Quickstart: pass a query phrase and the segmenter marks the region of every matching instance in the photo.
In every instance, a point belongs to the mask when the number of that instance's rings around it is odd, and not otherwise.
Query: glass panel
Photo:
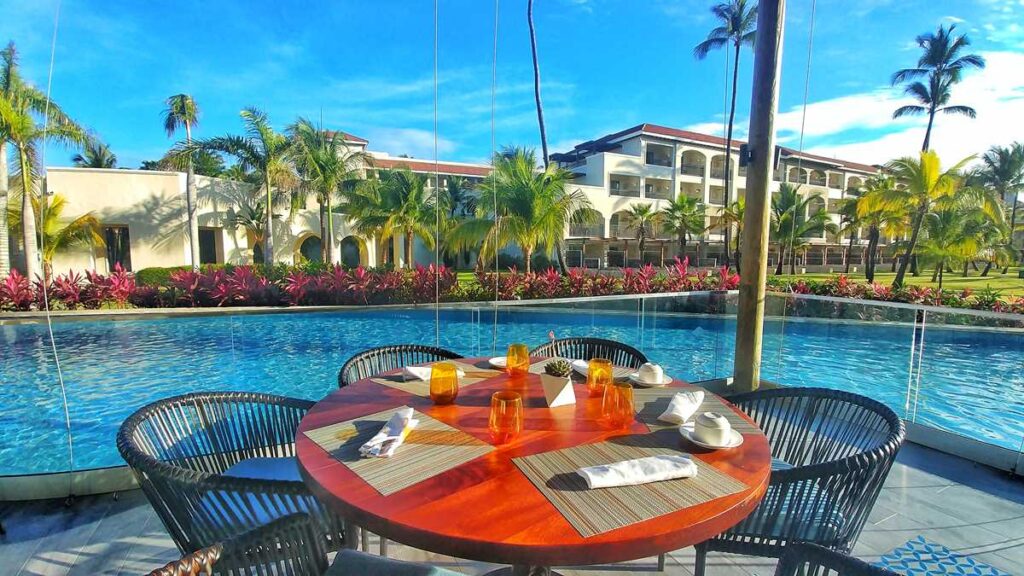
[[[642,300],[643,322],[640,341],[635,346],[646,354],[651,360],[660,364],[673,376],[692,382],[728,377],[732,374],[735,336],[736,293],[719,292],[698,292],[687,294],[651,297]]]
[[[1024,434],[1024,373],[1022,355],[1024,348],[1024,320],[1018,315],[1003,315],[962,311],[949,312],[929,310],[922,315],[924,319],[920,337],[912,408],[909,419],[920,424],[940,429],[1016,452],[1021,449],[1021,438]]]

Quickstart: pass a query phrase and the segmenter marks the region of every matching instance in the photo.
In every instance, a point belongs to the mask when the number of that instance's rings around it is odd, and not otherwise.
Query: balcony
[[[713,167],[710,172],[710,177],[717,179],[724,179],[726,172],[724,168],[719,168]]]
[[[669,200],[673,200],[671,181],[652,178],[647,178],[645,184],[645,198],[652,199]]]
[[[571,224],[569,233],[570,237],[583,238],[601,238],[604,234],[604,228],[602,224]]]
[[[703,177],[705,168],[703,164],[682,164],[680,167],[680,173],[684,175],[688,175],[692,176]]]
[[[609,178],[609,194],[613,196],[635,198],[641,198],[641,182],[640,177],[627,175],[615,174],[611,174]]]

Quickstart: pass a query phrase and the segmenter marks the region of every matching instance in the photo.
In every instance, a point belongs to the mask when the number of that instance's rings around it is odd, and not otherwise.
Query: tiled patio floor
[[[920,535],[1013,574],[1024,574],[1024,480],[915,445],[906,445],[902,451],[870,518],[855,552],[858,556],[871,560]],[[177,551],[141,493],[137,490],[118,495],[79,498],[68,508],[62,502],[0,503],[0,518],[8,532],[0,540],[0,576],[141,575],[177,557]],[[774,561],[713,554],[709,558],[708,576],[765,576],[773,573]],[[495,566],[447,557],[392,544],[390,550],[393,557],[430,562],[470,574],[481,574]],[[615,566],[560,571],[564,574],[595,576],[601,574],[621,576],[656,573],[655,558]],[[692,575],[692,548],[671,554],[666,574]]]

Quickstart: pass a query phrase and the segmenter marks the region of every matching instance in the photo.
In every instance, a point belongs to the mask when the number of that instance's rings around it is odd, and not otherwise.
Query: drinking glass
[[[447,362],[439,362],[432,365],[429,386],[429,394],[432,401],[437,405],[443,405],[452,404],[458,395],[459,387],[457,368],[454,364]]]
[[[523,375],[527,373],[529,368],[529,350],[525,344],[512,344],[508,347],[507,356],[507,369],[510,375]]]
[[[613,373],[611,361],[607,359],[599,358],[592,358],[588,364],[587,387],[591,397],[598,397],[602,395],[605,387],[613,382]]]
[[[521,432],[523,425],[523,402],[520,394],[510,391],[500,391],[494,393],[491,398],[491,406],[489,420],[489,430],[492,440],[499,444],[505,443],[513,439]]]
[[[628,427],[634,422],[635,418],[633,399],[633,388],[629,383],[619,382],[614,382],[605,386],[603,390],[600,421],[610,429],[623,429]]]

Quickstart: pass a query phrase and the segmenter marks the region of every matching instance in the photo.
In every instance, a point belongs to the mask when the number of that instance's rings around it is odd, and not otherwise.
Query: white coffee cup
[[[663,368],[659,365],[651,363],[643,363],[638,370],[638,376],[639,380],[645,383],[660,384],[664,381],[664,373]]]
[[[703,412],[696,417],[694,421],[694,438],[702,443],[714,446],[724,446],[728,444],[731,436],[731,425],[725,417],[715,412]]]

